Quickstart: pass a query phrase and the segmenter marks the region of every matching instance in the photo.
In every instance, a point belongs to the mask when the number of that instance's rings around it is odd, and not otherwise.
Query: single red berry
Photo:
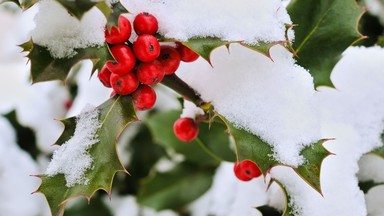
[[[139,85],[139,82],[135,74],[136,73],[131,72],[123,75],[115,74],[111,74],[111,80],[110,80],[112,87],[116,94],[122,95],[126,95],[130,94],[136,90]]]
[[[194,119],[190,118],[180,118],[176,120],[173,126],[174,133],[176,137],[180,140],[184,142],[189,142],[195,139],[197,136],[199,132],[199,128],[197,123]]]
[[[253,161],[249,160],[244,160],[240,162],[235,162],[234,167],[234,172],[237,178],[243,181],[249,181],[253,178],[256,178],[262,175],[262,173],[258,166]]]
[[[98,77],[101,82],[105,87],[110,88],[111,88],[110,79],[111,73],[107,67],[105,66],[99,71],[98,76]]]
[[[160,45],[157,39],[152,35],[148,34],[144,34],[137,37],[133,44],[133,50],[136,57],[138,59],[143,62],[150,62],[156,59],[157,59],[160,54]]]
[[[106,63],[106,67],[113,73],[123,75],[121,74],[126,74],[130,72],[134,67],[136,63],[136,59],[133,53],[129,47],[125,45],[121,44],[113,46],[110,50],[112,54],[116,60],[116,62],[109,61]]]
[[[137,67],[136,74],[140,82],[147,85],[153,85],[158,83],[163,79],[164,75],[164,70],[162,64],[158,61],[157,60],[147,63],[142,63]]]
[[[165,45],[163,46],[161,46],[160,57],[159,55],[158,59],[163,66],[165,74],[168,75],[175,73],[179,66],[181,60],[179,52],[173,47]]]
[[[67,110],[67,111],[72,107],[73,103],[72,99],[67,99],[69,100],[66,100],[64,104],[65,110]]]
[[[177,45],[177,49],[180,55],[181,59],[181,61],[188,62],[192,62],[198,59],[199,55],[195,52],[181,43],[179,42],[177,42],[176,45]]]
[[[152,35],[156,33],[158,29],[158,23],[157,19],[153,15],[146,12],[144,12],[139,14],[134,18],[133,25],[135,31],[138,35],[147,34],[152,34]]]
[[[128,40],[131,34],[132,29],[130,21],[125,17],[123,16],[119,16],[117,29],[114,25],[109,32],[107,27],[106,26],[105,33],[105,41],[110,44],[116,44],[123,43]]]
[[[151,109],[154,105],[156,101],[156,93],[154,90],[154,89],[147,85],[141,85],[136,91],[132,93],[132,98],[135,109],[141,111],[147,110]]]

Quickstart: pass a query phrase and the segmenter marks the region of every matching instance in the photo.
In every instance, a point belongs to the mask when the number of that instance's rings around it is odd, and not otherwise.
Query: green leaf
[[[176,210],[190,203],[205,193],[211,186],[213,177],[214,169],[204,169],[185,163],[180,164],[170,171],[162,173],[157,173],[144,181],[140,188],[137,198],[139,203],[153,208],[157,210],[170,209],[174,209]]]
[[[182,42],[182,44],[191,49],[194,51],[211,64],[210,57],[211,54],[213,50],[221,46],[230,44],[231,42],[220,40],[222,39],[211,37],[200,38],[196,37],[198,38],[191,38],[187,41],[186,42]]]
[[[76,17],[76,18],[80,20],[84,14],[85,13],[97,4],[99,3],[98,1],[90,0],[57,0],[61,5],[67,9],[69,13]]]
[[[96,194],[92,199],[90,203],[89,203],[85,200],[75,200],[77,201],[75,205],[71,205],[71,207],[66,209],[65,211],[65,215],[68,216],[113,216],[112,212],[103,200],[103,196],[101,194],[97,193]]]
[[[294,168],[295,172],[299,174],[300,177],[304,179],[307,183],[321,194],[320,174],[322,161],[331,154],[328,150],[324,148],[323,143],[329,140],[323,139],[325,140],[321,140],[316,143],[306,147],[301,151],[301,155],[305,158],[306,162],[302,165],[297,167],[298,168]]]
[[[368,191],[374,187],[382,185],[384,185],[384,182],[378,183],[379,182],[370,181],[366,181],[364,182],[359,182],[359,187],[365,194],[369,192]]]
[[[77,49],[75,50],[77,54],[72,57],[68,58],[56,59],[52,57],[50,53],[46,48],[33,43],[34,42],[30,41],[19,46],[23,48],[23,51],[28,51],[29,53],[27,56],[31,62],[31,70],[32,82],[34,83],[53,80],[60,80],[65,81],[72,67],[76,64],[82,60],[89,59],[93,61],[94,65],[93,72],[97,69],[101,69],[107,60],[113,60],[113,58],[109,51],[107,43],[100,47],[92,47],[81,49]]]
[[[98,107],[100,113],[99,118],[101,125],[97,132],[97,136],[101,139],[89,149],[89,153],[93,159],[92,169],[88,170],[85,174],[85,178],[90,182],[86,185],[78,184],[72,187],[66,187],[66,181],[63,174],[58,174],[54,176],[40,175],[42,182],[37,191],[44,194],[51,209],[52,215],[59,216],[63,215],[66,202],[70,199],[81,196],[85,197],[89,200],[96,191],[103,190],[109,193],[111,192],[112,182],[114,177],[117,172],[127,172],[119,160],[116,148],[116,142],[123,130],[131,123],[137,119],[133,107],[130,96],[115,96]],[[76,123],[71,117],[70,120],[63,120],[66,122],[64,132],[60,139],[61,143],[69,140],[74,134],[67,133],[67,129],[71,132]]]
[[[278,181],[274,179],[272,180],[271,180],[279,185],[283,192],[284,197],[286,204],[286,206],[283,213],[282,212],[282,216],[293,216],[295,215],[292,207],[293,204],[291,196],[289,194],[286,189],[284,185]]]
[[[36,141],[36,137],[34,132],[31,128],[27,127],[25,127],[18,122],[16,110],[12,110],[12,111],[8,113],[3,115],[10,123],[13,127],[15,130],[17,139],[17,143],[20,147],[22,149],[31,155],[32,158],[36,160],[40,152],[39,148],[37,146]]]
[[[283,44],[286,42],[284,41],[279,41],[275,42],[259,42],[258,44],[254,45],[250,45],[243,43],[240,44],[250,49],[258,52],[264,55],[270,59],[272,60],[272,58],[270,54],[270,49],[274,46],[278,44]]]
[[[144,124],[140,124],[140,128],[139,131],[132,140],[126,150],[131,155],[130,158],[127,169],[130,171],[131,176],[124,175],[124,178],[119,178],[115,184],[117,184],[114,188],[118,190],[120,194],[129,194],[136,195],[139,188],[140,182],[143,178],[148,176],[150,172],[161,157],[166,157],[166,151],[162,146],[155,143],[151,133],[150,132],[148,127]]]
[[[274,152],[272,147],[266,142],[261,139],[261,138],[246,131],[235,127],[223,117],[219,116],[226,125],[231,136],[233,137],[236,147],[237,156],[239,161],[247,159],[254,161],[265,176],[272,167],[280,165],[287,166],[279,162],[273,158]],[[302,155],[306,161],[304,164],[296,168],[292,167],[298,175],[302,178],[312,187],[320,193],[321,193],[320,180],[320,172],[322,161],[331,154],[321,145],[328,140],[320,140],[318,142],[306,147],[301,151],[300,155]]]
[[[235,156],[232,150],[230,149],[229,138],[225,131],[226,127],[218,123],[213,123],[209,129],[209,124],[201,122],[199,125],[199,135],[194,141],[188,142],[182,142],[174,135],[173,128],[173,124],[180,116],[180,112],[176,111],[168,111],[154,114],[148,118],[145,123],[147,124],[156,142],[163,146],[163,147],[172,149],[178,153],[183,154],[189,161],[200,164],[206,164],[217,165],[221,160],[231,161],[235,161]]]
[[[129,13],[127,9],[120,3],[120,1],[115,2],[117,3],[113,3],[109,11],[105,5],[99,5],[98,8],[100,9],[107,19],[107,27],[109,31],[112,27],[113,26],[118,26],[118,19],[121,14],[125,13]]]
[[[315,86],[327,86],[334,87],[330,77],[332,70],[341,57],[342,52],[353,43],[362,37],[357,30],[358,22],[364,11],[364,9],[357,4],[355,0],[321,0],[317,1],[309,0],[292,0],[287,8],[293,23],[298,24],[295,30],[295,39],[293,46],[298,56],[297,63],[310,71],[314,79]]]

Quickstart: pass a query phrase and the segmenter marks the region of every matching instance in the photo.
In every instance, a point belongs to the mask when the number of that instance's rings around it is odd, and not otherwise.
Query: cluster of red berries
[[[244,160],[240,162],[235,162],[234,167],[234,172],[237,178],[243,181],[250,181],[251,179],[256,178],[262,175],[262,173],[258,166],[253,161],[249,160]]]
[[[124,16],[120,16],[118,20],[118,26],[110,29],[106,28],[105,33],[105,40],[110,46],[110,50],[116,61],[108,61],[100,71],[98,77],[104,86],[113,89],[112,95],[116,94],[123,95],[131,95],[135,109],[140,111],[151,109],[154,105],[156,101],[156,94],[152,86],[162,81],[163,77],[175,73],[179,66],[181,61],[188,62],[192,62],[200,56],[182,44],[177,42],[175,47],[168,45],[161,45],[155,36],[158,29],[158,21],[154,16],[145,12],[139,14],[134,18],[133,25],[133,29],[137,36],[132,44],[129,40],[132,30],[131,22]]]

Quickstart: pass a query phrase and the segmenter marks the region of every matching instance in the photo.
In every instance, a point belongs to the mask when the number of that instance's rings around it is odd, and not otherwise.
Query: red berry
[[[135,74],[136,73],[131,72],[123,75],[113,74],[111,76],[111,80],[110,80],[113,90],[117,93],[115,94],[123,95],[127,95],[135,91],[139,85],[139,82]]]
[[[248,181],[252,179],[253,178],[259,177],[262,173],[258,166],[253,161],[249,160],[244,160],[240,162],[235,162],[234,167],[234,172],[237,178],[243,181]]]
[[[139,36],[138,36],[136,40],[133,44],[133,50],[135,54],[136,58],[143,62],[150,62],[156,59],[160,54],[160,45],[157,39],[152,35],[148,34],[144,34]]]
[[[109,32],[107,27],[105,30],[105,39],[107,43],[112,44],[116,44],[123,43],[128,40],[131,34],[132,27],[130,22],[127,18],[123,16],[119,16],[118,22],[118,26],[117,29],[114,25]]]
[[[197,123],[194,119],[190,118],[180,118],[176,120],[173,126],[174,133],[176,137],[180,140],[185,142],[189,142],[195,139],[197,136],[199,132],[199,128]]]
[[[146,12],[144,12],[139,14],[134,18],[133,25],[135,31],[138,35],[147,34],[152,34],[152,35],[156,33],[158,29],[158,22],[156,18],[153,15]]]
[[[181,60],[180,55],[177,50],[173,47],[164,45],[165,46],[161,46],[160,57],[159,55],[158,59],[163,66],[165,74],[168,75],[175,73],[179,66]]]
[[[140,82],[147,85],[153,85],[158,83],[163,79],[164,75],[164,70],[162,64],[158,61],[157,60],[147,63],[142,63],[137,67],[136,74]]]
[[[189,48],[185,46],[181,43],[177,42],[177,49],[180,55],[182,61],[187,62],[192,62],[198,59],[199,55],[195,52]]]
[[[134,67],[136,63],[136,59],[133,53],[129,47],[125,45],[120,44],[115,46],[114,46],[110,49],[112,54],[116,60],[116,62],[109,61],[106,63],[106,67],[113,73],[120,74],[125,74],[130,72]]]
[[[156,94],[154,90],[154,89],[147,85],[141,85],[136,91],[132,93],[132,98],[135,109],[140,111],[147,110],[151,109],[154,105],[156,101]]]
[[[110,88],[111,88],[110,79],[111,73],[105,65],[99,72],[98,75],[98,77],[101,82],[105,87]]]
[[[116,94],[115,90],[112,90],[111,94],[110,92],[110,98],[114,97]]]

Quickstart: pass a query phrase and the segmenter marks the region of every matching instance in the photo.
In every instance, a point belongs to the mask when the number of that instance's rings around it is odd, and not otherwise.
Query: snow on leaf
[[[220,118],[226,125],[230,134],[233,138],[236,146],[237,159],[240,161],[247,159],[254,161],[259,167],[263,174],[266,175],[269,170],[275,166],[288,166],[278,161],[273,158],[274,152],[272,147],[267,143],[257,136],[250,133],[242,129],[237,128],[225,119],[224,117],[220,116]],[[321,145],[328,140],[321,140],[306,147],[301,151],[300,155],[303,156],[306,162],[298,167],[292,167],[298,175],[302,178],[312,187],[321,194],[320,179],[320,173],[322,161],[331,154]]]
[[[143,181],[138,194],[137,199],[140,204],[148,206],[158,210],[169,209],[173,209],[177,210],[181,208],[204,194],[210,187],[212,183],[214,168],[199,167],[186,163],[181,163],[170,171],[156,174],[149,177]]]
[[[42,181],[41,185],[36,192],[42,193],[46,198],[51,209],[52,216],[63,216],[64,210],[67,200],[81,196],[85,197],[89,200],[97,190],[103,190],[110,194],[114,175],[118,172],[127,172],[121,163],[118,156],[116,148],[116,143],[122,131],[131,123],[137,119],[133,107],[130,97],[126,96],[115,96],[98,107],[99,112],[99,120],[101,124],[96,133],[98,137],[98,142],[91,146],[88,152],[93,159],[92,168],[86,171],[85,176],[89,183],[85,184],[77,184],[71,187],[66,187],[66,179],[64,174],[58,174],[51,176],[45,175],[39,175]],[[60,138],[58,145],[70,140],[73,135],[72,131],[76,124],[71,117],[69,120],[63,120],[65,127],[63,134]]]
[[[61,5],[67,9],[69,13],[73,15],[80,20],[84,14],[85,13],[97,4],[99,3],[98,1],[90,0],[57,0]]]
[[[363,37],[358,31],[357,27],[359,20],[363,13],[363,8],[358,5],[355,0],[324,0],[320,1],[302,0],[292,0],[287,8],[293,23],[298,25],[295,29],[295,39],[293,46],[298,56],[297,59],[298,64],[309,70],[314,78],[315,87],[323,85],[333,87],[333,84],[330,78],[331,72],[334,67],[341,57],[341,54],[354,42]]]
[[[76,64],[82,60],[88,59],[92,60],[94,66],[92,72],[93,73],[96,69],[100,70],[107,60],[113,60],[113,58],[106,43],[104,46],[98,47],[90,47],[82,49],[76,49],[76,53],[73,57],[58,59],[53,58],[50,53],[46,48],[29,41],[19,46],[23,48],[23,52],[30,52],[27,56],[31,62],[31,70],[32,82],[34,83],[53,80],[60,80],[65,81],[72,67]]]

